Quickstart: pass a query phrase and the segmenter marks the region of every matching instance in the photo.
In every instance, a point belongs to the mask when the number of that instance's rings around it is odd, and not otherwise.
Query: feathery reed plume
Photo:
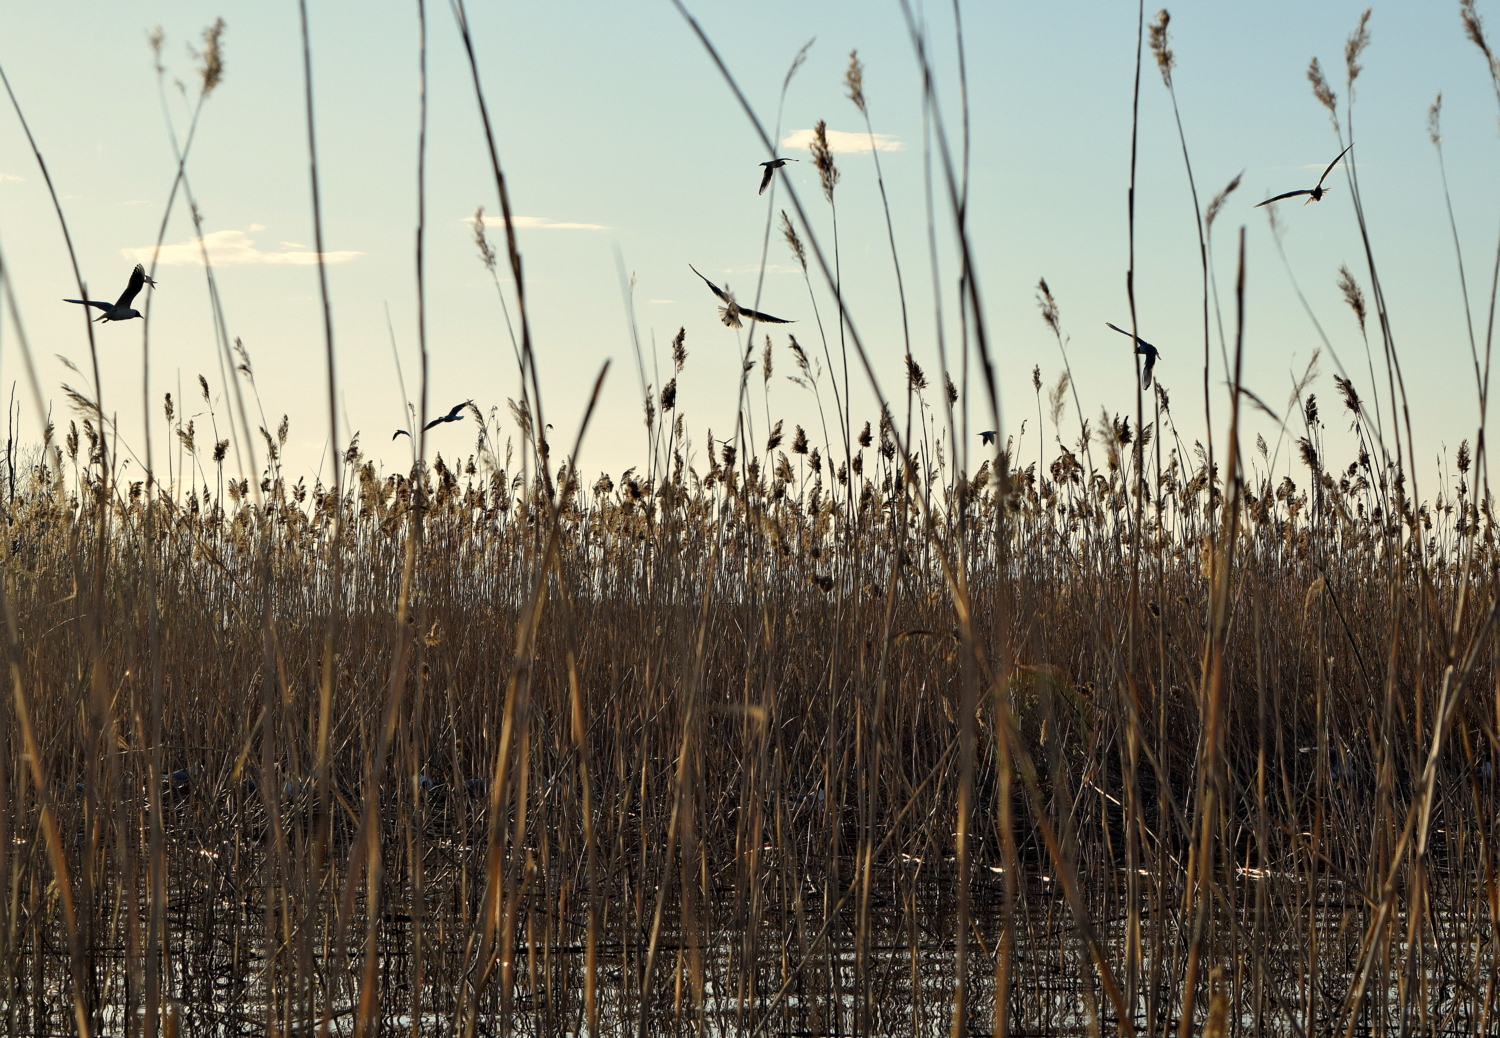
[[[1346,81],[1352,98],[1353,94],[1353,85],[1362,70],[1358,60],[1363,50],[1367,48],[1370,42],[1370,38],[1367,26],[1373,10],[1368,7],[1361,15],[1357,26],[1346,42],[1344,52],[1346,64]]]
[[[943,375],[945,392],[950,406],[957,403],[958,396],[958,391],[953,382],[949,374],[945,371]]]
[[[1330,116],[1336,132],[1339,128],[1336,104],[1336,95],[1329,86],[1317,58],[1313,57],[1310,62],[1307,72],[1307,77],[1311,84],[1316,100],[1330,112]]]
[[[919,392],[927,388],[928,382],[923,369],[910,354],[905,357],[909,387]]]
[[[1357,416],[1361,414],[1362,402],[1351,381],[1335,374],[1334,379],[1337,388],[1345,404],[1346,408]]]
[[[1460,11],[1466,36],[1479,47],[1486,59],[1497,101],[1500,101],[1500,57],[1491,48],[1485,36],[1481,17],[1476,10],[1474,0],[1461,0]]]
[[[161,25],[157,25],[148,32],[148,43],[153,53],[155,71],[159,76],[165,74],[166,69],[162,62],[162,51],[165,39],[165,32]]]
[[[813,141],[810,148],[814,163],[819,174],[821,186],[826,199],[832,204],[834,195],[834,189],[841,177],[833,158],[833,154],[827,139],[826,120],[819,120],[815,126]]]
[[[1039,365],[1034,365],[1032,376],[1032,383],[1036,391],[1040,392],[1042,383]]]
[[[1315,447],[1306,436],[1298,439],[1299,454],[1303,462],[1315,475],[1321,472],[1318,455]]]
[[[493,275],[496,271],[497,256],[487,237],[484,213],[484,207],[481,203],[477,208],[473,219],[474,239],[484,265]]]
[[[1056,386],[1048,390],[1050,414],[1050,418],[1054,425],[1057,425],[1065,406],[1064,398],[1070,388],[1071,377],[1068,371],[1064,370],[1060,375]]]
[[[848,97],[862,113],[867,113],[866,104],[862,88],[864,67],[857,57],[857,50],[851,50],[845,77],[845,85]]]
[[[781,214],[782,223],[781,228],[783,236],[804,271],[807,269],[805,247],[784,210]]]
[[[190,52],[200,63],[199,72],[202,84],[201,95],[206,98],[222,80],[223,68],[222,37],[226,27],[225,20],[221,17],[203,31],[203,50],[200,52],[190,47]],[[153,47],[160,45],[160,37],[153,36]]]
[[[772,430],[768,438],[766,446],[767,453],[774,450],[780,445],[783,439],[783,420],[778,420]]]
[[[1046,281],[1043,277],[1038,284],[1038,302],[1044,322],[1056,334],[1060,333],[1060,312],[1057,304]]]
[[[870,422],[866,421],[860,434],[857,441],[862,448],[868,448],[872,442],[872,431]]]
[[[1228,198],[1240,185],[1243,171],[1233,178],[1212,200],[1205,213],[1205,230],[1211,230],[1213,224]]]
[[[795,429],[795,433],[792,445],[793,452],[800,455],[807,455],[809,452],[809,443],[804,430],[799,424]]]
[[[1441,120],[1442,95],[1439,91],[1428,111],[1428,130],[1430,139],[1434,146],[1440,146],[1442,142],[1440,118]]]
[[[675,370],[678,374],[683,371],[688,354],[685,345],[685,327],[680,327],[671,344],[671,351]]]
[[[811,379],[812,373],[809,359],[805,351],[796,340],[795,336],[789,335],[789,348],[793,353],[799,369]]]
[[[676,401],[677,389],[676,380],[675,378],[668,381],[663,387],[660,394],[660,400],[661,410],[663,414],[674,409]]]
[[[1362,334],[1365,332],[1366,318],[1366,304],[1363,292],[1352,274],[1346,265],[1341,265],[1339,269],[1338,287],[1341,292],[1346,303],[1356,314]]]
[[[1164,8],[1158,12],[1156,19],[1150,26],[1150,46],[1165,85],[1170,89],[1172,85],[1171,73],[1175,65],[1175,60],[1170,44],[1168,29],[1171,14]]]

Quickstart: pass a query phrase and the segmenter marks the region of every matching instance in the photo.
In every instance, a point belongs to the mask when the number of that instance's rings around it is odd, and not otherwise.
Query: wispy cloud
[[[245,232],[237,229],[210,232],[202,239],[210,260],[216,266],[236,264],[268,264],[311,265],[318,261],[318,253],[301,247],[268,252],[258,249]],[[164,245],[156,258],[159,265],[194,265],[203,262],[199,241],[196,237],[182,242]],[[124,257],[149,264],[155,251],[153,247],[121,249]],[[347,262],[364,253],[356,251],[323,252],[323,262],[329,264]],[[264,229],[259,225],[251,225],[252,229]]]
[[[0,183],[11,182],[23,182],[24,178],[20,176],[6,173],[0,172]]]
[[[603,230],[608,228],[604,225],[576,222],[561,222],[542,217],[524,216],[512,216],[512,225],[517,228],[531,228],[569,230]],[[485,228],[503,228],[505,222],[503,217],[496,215],[484,216]],[[472,225],[474,217],[465,217],[462,221]]]
[[[826,135],[830,150],[835,153],[863,153],[871,150],[871,135],[865,132],[852,132],[827,130]],[[809,149],[815,134],[811,127],[794,131],[782,139],[781,146],[785,149]],[[874,149],[880,151],[895,151],[904,149],[904,144],[894,136],[885,134],[874,134]]]

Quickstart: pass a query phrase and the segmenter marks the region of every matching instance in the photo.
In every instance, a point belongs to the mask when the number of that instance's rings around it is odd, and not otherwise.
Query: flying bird
[[[119,321],[142,317],[140,312],[129,306],[144,285],[156,286],[154,280],[147,276],[142,265],[138,263],[132,273],[126,289],[115,303],[92,300],[67,299],[63,301],[100,308],[103,313],[97,321]]]
[[[423,431],[429,430],[440,424],[459,421],[463,419],[462,410],[471,404],[471,401],[465,401],[453,406],[447,414],[433,419],[423,426]],[[401,435],[411,435],[407,429],[398,429],[392,436],[392,441]]]
[[[995,444],[997,432],[993,430],[979,432],[982,439],[982,445],[991,445]]]
[[[1142,372],[1142,382],[1143,388],[1149,388],[1152,384],[1154,367],[1159,355],[1159,351],[1155,346],[1107,321],[1106,326],[1129,337],[1133,337],[1136,344],[1135,353],[1145,356],[1146,360]]]
[[[721,289],[690,264],[690,269],[702,279],[712,291],[726,305],[718,307],[721,320],[727,326],[733,328],[741,328],[740,316],[749,317],[753,322],[776,324],[794,323],[793,321],[776,317],[738,305],[733,296],[727,289]]]
[[[1323,187],[1323,182],[1328,175],[1353,146],[1352,141],[1326,169],[1313,189],[1307,189],[1291,191],[1280,194],[1257,204],[1255,207],[1261,207],[1276,201],[1301,195],[1309,195],[1308,201],[1303,204],[1309,204],[1320,200],[1330,190]]]
[[[765,169],[758,193],[763,195],[772,180],[775,170],[781,168],[789,161],[801,161],[797,159],[781,158],[777,158],[759,164]]]

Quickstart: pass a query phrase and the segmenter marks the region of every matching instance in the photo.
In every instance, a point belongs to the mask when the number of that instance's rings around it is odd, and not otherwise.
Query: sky
[[[744,334],[719,324],[715,300],[689,263],[754,306],[768,221],[795,189],[820,244],[832,255],[835,222],[805,145],[818,119],[836,133],[838,265],[845,302],[884,393],[904,401],[906,338],[933,385],[926,395],[940,424],[940,330],[955,383],[968,371],[965,463],[979,465],[978,431],[993,427],[973,351],[959,350],[958,265],[951,208],[938,180],[929,239],[928,168],[921,73],[899,3],[684,0],[769,128],[793,56],[813,41],[785,96],[779,153],[795,159],[771,193],[756,195],[765,148],[703,46],[672,2],[470,2],[471,31],[517,227],[545,412],[555,446],[572,444],[595,377],[611,364],[580,462],[587,473],[647,465],[641,394],[671,378],[670,341],[683,328],[689,358],[676,386],[697,470],[707,469],[705,438],[733,430]],[[199,208],[229,336],[243,342],[255,374],[252,421],[273,428],[288,415],[287,475],[328,477],[328,385],[313,228],[299,13],[294,2],[0,2],[0,61],[49,168],[91,297],[114,299],[168,217],[146,344],[142,321],[95,325],[103,403],[139,473],[149,417],[158,469],[167,431],[162,394],[173,393],[182,416],[228,435],[226,384],[193,224],[181,196],[166,210],[176,170],[168,121],[182,139],[199,85],[192,48],[215,17],[225,19],[223,80],[205,103],[186,169]],[[1057,453],[1031,371],[1055,387],[1065,359],[1037,307],[1036,284],[1044,276],[1056,297],[1077,395],[1089,419],[1136,409],[1130,344],[1104,324],[1130,325],[1126,285],[1137,8],[1120,0],[990,2],[960,6],[970,122],[968,230],[1007,436],[1017,437],[1020,464]],[[1237,234],[1246,231],[1245,384],[1277,414],[1327,336],[1315,381],[1333,466],[1353,461],[1352,439],[1331,378],[1341,365],[1367,400],[1376,396],[1359,326],[1335,283],[1344,263],[1369,295],[1370,273],[1343,168],[1319,204],[1280,203],[1281,249],[1257,200],[1313,183],[1342,146],[1305,76],[1310,57],[1321,59],[1347,119],[1343,49],[1363,3],[1187,2],[1170,8],[1175,90],[1200,207],[1242,173],[1213,230],[1218,308],[1232,343]],[[1481,356],[1499,231],[1497,101],[1484,61],[1448,2],[1376,6],[1353,107],[1356,160],[1370,236],[1408,394],[1418,462],[1436,474],[1479,419],[1462,288],[1427,110],[1441,91],[1444,158]],[[411,466],[403,401],[421,388],[415,262],[419,110],[419,4],[308,2],[326,270],[331,301],[340,446],[356,431],[365,453],[387,472]],[[429,415],[468,398],[504,420],[520,386],[504,310],[473,241],[472,213],[500,209],[473,88],[450,6],[427,5],[428,106],[425,251]],[[1194,209],[1170,97],[1147,51],[1141,77],[1136,171],[1135,288],[1140,334],[1161,349],[1158,373],[1183,442],[1204,436],[1202,290]],[[0,108],[0,247],[52,421],[77,420],[62,385],[95,392],[77,286],[49,194],[13,109]],[[751,373],[754,435],[779,418],[821,441],[820,401],[835,442],[833,384],[843,380],[836,301],[814,266],[811,291],[779,233],[770,234],[757,308],[796,322],[757,330],[773,338],[773,378]],[[931,45],[937,108],[956,158],[962,149],[959,61],[952,3],[918,5]],[[858,50],[906,297],[907,333],[866,125],[842,85],[851,50]],[[16,393],[25,438],[39,429],[8,305],[0,318],[0,382]],[[427,455],[472,452],[476,431],[468,418],[428,433]],[[1216,436],[1224,436],[1226,376],[1215,329],[1209,377]],[[869,381],[850,358],[854,426],[878,415]],[[819,397],[797,384],[788,333],[820,364]],[[165,110],[148,34],[163,30]],[[1257,413],[1247,426],[1274,444],[1278,424]],[[1500,40],[1500,2],[1479,3]],[[1375,384],[1387,385],[1375,339]],[[635,280],[627,308],[620,266]]]

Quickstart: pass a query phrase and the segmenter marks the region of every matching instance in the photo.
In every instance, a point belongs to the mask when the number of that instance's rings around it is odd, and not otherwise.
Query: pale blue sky
[[[702,434],[732,428],[739,338],[717,322],[712,299],[687,264],[751,297],[767,205],[755,192],[763,151],[718,74],[669,1],[624,3],[472,3],[471,16],[515,212],[540,225],[520,229],[548,416],[568,442],[592,377],[607,357],[615,362],[583,467],[618,471],[645,461],[637,377],[612,252],[617,245],[637,277],[636,312],[643,340],[660,352],[683,325],[691,357],[678,390],[703,470]],[[292,416],[291,471],[314,471],[328,432],[315,267],[267,258],[312,247],[297,8],[294,3],[0,3],[0,56],[58,185],[92,296],[115,297],[131,267],[121,250],[152,244],[174,170],[145,35],[160,24],[172,78],[192,75],[186,47],[216,15],[226,18],[224,82],[208,103],[188,171],[209,231],[249,260],[217,269],[230,330],[249,347],[269,419]],[[1035,308],[1034,285],[1044,275],[1057,295],[1085,410],[1134,411],[1130,351],[1102,322],[1125,324],[1126,212],[1136,7],[1114,1],[965,6],[973,137],[971,229],[1011,433],[1029,418],[1023,464],[1037,446],[1031,366],[1055,383],[1062,361]],[[1425,118],[1441,89],[1448,168],[1481,334],[1498,229],[1496,101],[1479,51],[1463,37],[1456,2],[1377,6],[1355,111],[1361,184],[1417,426],[1420,457],[1471,436],[1477,412],[1454,258]],[[1316,53],[1344,101],[1342,47],[1364,4],[1340,2],[1185,3],[1171,7],[1178,96],[1203,204],[1241,169],[1245,179],[1215,228],[1224,304],[1232,307],[1234,234],[1249,226],[1248,385],[1276,408],[1319,343],[1275,252],[1260,198],[1311,183],[1339,148],[1304,75]],[[413,262],[417,99],[416,4],[313,3],[312,29],[327,250],[359,254],[329,268],[346,424],[388,468],[409,464],[409,448],[388,438],[403,418],[383,308],[389,304],[409,391],[417,382]],[[938,383],[924,204],[920,82],[897,3],[689,3],[768,122],[788,63],[804,41],[817,39],[787,98],[785,134],[825,119],[837,131],[863,128],[841,85],[849,50],[859,48],[875,130],[902,145],[881,155],[911,304],[915,354]],[[497,210],[471,88],[448,6],[431,3],[428,273],[433,412],[471,396],[486,410],[518,392],[498,303],[463,220],[479,204]],[[1149,56],[1142,83],[1137,254],[1140,331],[1163,350],[1159,369],[1184,436],[1201,434],[1201,343],[1196,236],[1169,100]],[[86,342],[57,222],[13,113],[0,110],[0,238],[55,417],[66,418],[61,353],[86,369]],[[839,217],[846,295],[888,392],[902,379],[899,312],[869,154],[840,154]],[[1369,390],[1356,324],[1334,288],[1339,263],[1369,282],[1342,173],[1323,203],[1282,207],[1290,266],[1363,393]],[[153,320],[153,419],[180,378],[194,414],[198,372],[221,390],[201,267],[161,266]],[[807,292],[775,235],[760,308],[799,322],[777,330],[771,413],[813,427],[812,400],[791,383],[785,331],[821,355]],[[107,406],[139,449],[141,327],[135,322],[98,328]],[[949,3],[929,4],[946,115],[957,132],[957,94]],[[830,224],[810,162],[787,166],[826,243]],[[1326,357],[1318,384],[1332,443],[1346,443]],[[472,448],[468,422],[436,430],[429,445],[450,457]],[[21,377],[8,321],[0,335],[0,380]],[[956,263],[945,232],[940,273],[951,304]],[[179,205],[166,242],[187,242],[192,225]],[[855,390],[856,422],[876,417],[868,390]],[[1480,6],[1500,38],[1500,3]],[[832,299],[819,290],[825,324],[834,332]]]

